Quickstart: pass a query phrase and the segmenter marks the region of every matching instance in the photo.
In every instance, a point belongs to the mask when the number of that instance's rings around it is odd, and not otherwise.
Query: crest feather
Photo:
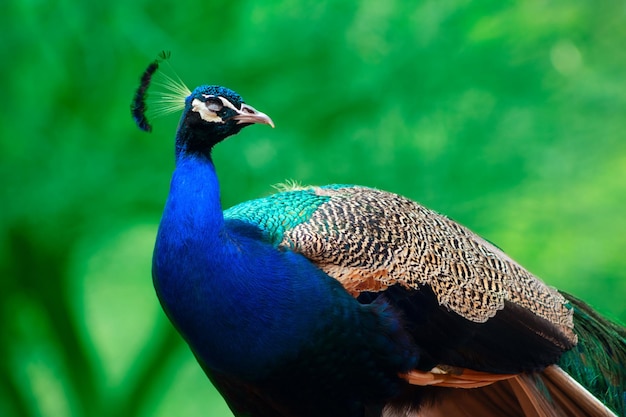
[[[294,191],[303,190],[311,187],[305,186],[296,180],[288,179],[283,182],[272,185],[272,187],[278,192]]]
[[[168,51],[162,51],[153,62],[151,62],[142,75],[139,87],[137,89],[131,107],[131,113],[136,123],[140,129],[149,132],[152,128],[148,120],[147,113],[152,117],[158,117],[182,110],[185,105],[185,99],[192,93],[189,89],[169,64],[169,59],[172,54]],[[157,72],[160,66],[163,62],[167,62],[170,69],[174,74],[173,78],[162,71]],[[156,97],[152,100],[148,92],[151,83],[161,88],[163,91],[157,91]],[[149,109],[147,101],[155,107]],[[160,78],[152,81],[153,76]]]

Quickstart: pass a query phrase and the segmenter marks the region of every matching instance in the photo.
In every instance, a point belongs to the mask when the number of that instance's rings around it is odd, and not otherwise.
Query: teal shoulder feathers
[[[282,242],[285,232],[294,228],[300,224],[309,220],[320,205],[328,201],[330,197],[317,194],[314,188],[296,188],[261,198],[244,202],[224,211],[224,219],[229,220],[238,220],[258,227],[266,239],[276,245]]]

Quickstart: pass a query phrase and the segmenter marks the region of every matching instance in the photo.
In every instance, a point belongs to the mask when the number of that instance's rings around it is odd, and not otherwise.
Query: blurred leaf
[[[128,389],[126,385],[132,380],[135,362],[141,359],[146,348],[151,344],[156,332],[164,329],[159,307],[150,280],[151,253],[146,249],[152,246],[157,226],[153,225],[134,224],[128,229],[115,231],[103,236],[89,236],[76,252],[72,288],[75,314],[84,342],[91,354],[94,368],[98,369],[100,388],[104,391],[111,391]]]

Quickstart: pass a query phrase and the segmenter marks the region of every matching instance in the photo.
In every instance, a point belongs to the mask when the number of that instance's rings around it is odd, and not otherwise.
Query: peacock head
[[[190,91],[180,79],[174,79],[165,75],[165,81],[158,84],[167,89],[156,103],[160,105],[156,113],[163,114],[182,109],[183,113],[179,125],[176,140],[176,147],[177,155],[184,153],[199,153],[209,155],[213,146],[229,136],[236,134],[244,127],[256,123],[267,124],[274,127],[272,120],[265,114],[244,103],[240,95],[227,88],[213,85],[203,85]],[[151,131],[151,126],[146,115],[147,109],[146,97],[153,76],[157,71],[161,62],[166,61],[169,57],[169,53],[163,51],[157,59],[150,64],[142,75],[140,84],[131,103],[131,113],[139,128],[146,131]]]
[[[185,100],[185,105],[179,126],[177,147],[182,147],[188,151],[197,151],[210,150],[213,146],[229,136],[237,134],[243,127],[258,123],[274,126],[273,122],[269,116],[244,103],[241,97],[233,91],[224,87],[206,85],[195,88]]]
[[[211,146],[229,136],[236,134],[244,127],[256,123],[267,124],[273,127],[273,123],[269,116],[244,103],[240,95],[227,88],[219,86],[208,86],[204,85],[196,88],[185,100],[185,105],[179,129],[189,129],[193,136],[197,136],[196,140],[202,140],[207,145]]]

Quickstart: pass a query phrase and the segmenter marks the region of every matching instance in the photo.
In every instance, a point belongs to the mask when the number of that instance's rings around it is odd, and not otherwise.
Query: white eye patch
[[[215,111],[209,109],[209,108],[205,102],[195,98],[192,102],[192,106],[191,110],[198,113],[202,119],[208,122],[219,123],[225,123],[221,117],[217,115]]]
[[[204,121],[216,123],[226,123],[217,113],[223,109],[223,107],[227,107],[239,113],[241,112],[229,101],[221,96],[203,95],[206,99],[206,102],[195,98],[192,102],[192,106],[191,110],[197,112]]]

